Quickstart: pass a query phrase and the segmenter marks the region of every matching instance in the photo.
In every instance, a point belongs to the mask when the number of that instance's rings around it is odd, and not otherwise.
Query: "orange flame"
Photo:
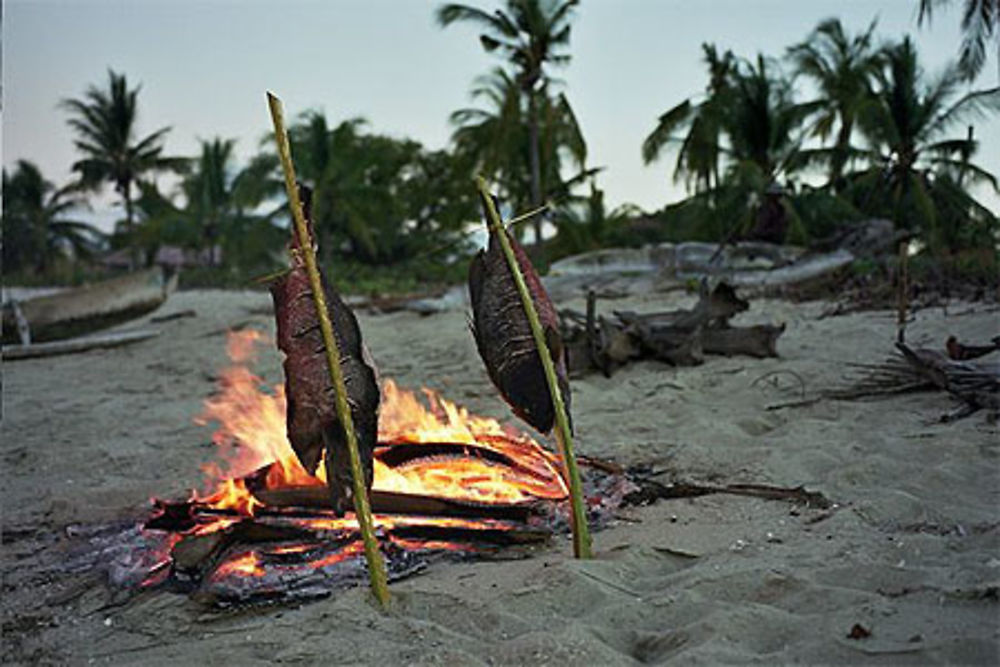
[[[512,465],[501,465],[480,457],[422,457],[392,468],[375,459],[373,489],[487,503],[519,503],[537,498],[560,499],[567,495],[556,458],[527,435],[502,426],[497,420],[473,415],[429,389],[422,390],[429,407],[425,407],[413,392],[401,389],[391,380],[383,381],[379,425],[380,444],[435,443],[466,444],[498,455]],[[215,489],[207,495],[196,495],[196,499],[216,508],[233,510],[250,516],[261,503],[249,492],[241,478],[270,464],[264,485],[267,489],[291,485],[324,485],[322,465],[314,478],[301,466],[287,439],[285,419],[286,403],[282,385],[270,389],[243,364],[253,358],[256,345],[267,337],[259,331],[230,332],[226,348],[235,364],[221,373],[218,394],[207,400],[203,411],[195,421],[200,424],[218,423],[213,439],[226,466],[210,464],[203,467]]]

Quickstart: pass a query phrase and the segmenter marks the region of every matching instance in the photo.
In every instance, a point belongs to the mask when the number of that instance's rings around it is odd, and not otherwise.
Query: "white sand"
[[[949,426],[932,422],[954,405],[944,393],[914,394],[870,402],[821,402],[806,408],[767,411],[765,406],[797,398],[800,384],[785,370],[800,376],[810,394],[840,384],[848,362],[879,362],[890,352],[895,329],[891,313],[877,312],[816,320],[824,305],[759,300],[737,322],[787,322],[777,359],[710,358],[702,367],[677,369],[654,362],[635,363],[607,379],[597,374],[572,382],[578,452],[630,463],[648,462],[688,481],[805,486],[839,503],[836,511],[800,510],[785,502],[717,495],[629,510],[618,524],[595,534],[596,560],[572,561],[568,540],[560,539],[526,561],[442,565],[393,586],[394,608],[388,615],[374,610],[362,588],[310,604],[217,614],[180,595],[158,592],[123,603],[99,581],[53,569],[65,559],[66,527],[138,515],[149,496],[178,497],[201,482],[200,465],[214,459],[209,430],[192,424],[225,361],[223,330],[249,321],[273,331],[268,317],[247,312],[268,303],[266,294],[199,291],[176,294],[157,314],[194,309],[199,316],[158,324],[164,335],[132,347],[3,364],[3,661],[134,664],[411,663],[485,664],[786,663],[821,664],[999,664],[1000,653],[1000,437],[981,413]],[[382,374],[412,388],[424,383],[476,412],[514,421],[486,377],[461,311],[422,318],[410,313],[361,317],[362,328]],[[918,312],[907,336],[912,343],[939,346],[950,333],[975,342],[998,334],[998,314],[982,305],[951,305],[948,315],[939,309]],[[604,307],[656,310],[675,307],[679,296],[661,294],[605,303]],[[279,353],[266,351],[256,367],[269,382],[281,381]],[[873,633],[865,640],[846,638],[856,622]]]

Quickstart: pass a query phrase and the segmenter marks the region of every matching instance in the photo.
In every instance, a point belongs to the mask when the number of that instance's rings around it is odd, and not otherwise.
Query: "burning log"
[[[505,504],[471,503],[447,498],[427,496],[380,490],[372,490],[370,500],[373,512],[385,514],[436,516],[454,518],[475,518],[520,521],[527,521],[531,512],[531,504]],[[304,485],[254,491],[253,495],[269,508],[308,508],[321,509],[329,506],[322,487]]]
[[[235,544],[250,544],[308,539],[312,534],[294,526],[278,526],[266,524],[247,518],[217,530],[205,533],[194,532],[177,542],[171,550],[171,558],[175,569],[181,573],[200,576],[216,565],[221,554]]]

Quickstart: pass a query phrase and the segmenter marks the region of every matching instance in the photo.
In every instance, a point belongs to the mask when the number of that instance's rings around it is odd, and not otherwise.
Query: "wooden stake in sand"
[[[567,483],[570,489],[570,493],[574,556],[578,558],[591,558],[591,540],[582,498],[582,486],[573,449],[572,437],[566,410],[558,384],[556,372],[537,311],[494,202],[485,180],[480,176],[477,181],[481,198],[486,204],[490,227],[499,241],[511,271],[529,322],[546,378],[554,408],[556,426],[555,433]]]
[[[355,431],[347,398],[347,391],[340,363],[340,352],[334,335],[313,246],[301,208],[288,139],[284,125],[281,101],[268,91],[267,97],[275,132],[276,143],[283,168],[286,189],[316,307],[326,351],[328,366],[334,389],[337,414],[345,432],[352,474],[355,513],[362,536],[372,591],[379,603],[384,607],[389,601],[386,570],[374,533],[373,523]]]
[[[909,241],[905,239],[899,242],[898,257],[898,304],[897,327],[897,343],[901,344],[905,343],[905,331],[908,314],[908,269]]]

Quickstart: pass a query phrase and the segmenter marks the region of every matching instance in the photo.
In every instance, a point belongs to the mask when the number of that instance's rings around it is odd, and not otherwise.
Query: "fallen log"
[[[785,330],[785,324],[779,326],[769,325],[760,325],[745,327],[711,328],[702,331],[702,349],[704,353],[729,356],[738,355],[746,355],[759,358],[777,357],[776,341]]]
[[[7,360],[14,360],[61,355],[82,352],[97,349],[111,348],[130,344],[158,336],[160,332],[153,330],[137,330],[90,336],[67,340],[33,344],[4,345],[2,349],[2,359]]]
[[[563,336],[568,351],[570,371],[578,375],[596,367],[608,377],[617,368],[634,359],[652,358],[676,365],[696,365],[703,362],[705,354],[737,355],[742,354],[760,358],[777,356],[776,340],[785,330],[784,325],[759,325],[748,327],[734,327],[729,324],[730,318],[749,309],[749,303],[738,296],[730,285],[721,282],[710,294],[703,281],[700,300],[693,308],[641,314],[630,311],[614,311],[611,319],[595,315],[595,293],[589,293],[586,316],[568,309],[560,312]]]
[[[966,361],[978,358],[984,356],[1000,349],[1000,336],[996,336],[991,339],[991,345],[980,345],[964,344],[958,341],[955,336],[950,336],[946,342],[946,347],[949,358],[953,360],[962,361]]]
[[[198,313],[192,309],[188,309],[172,313],[150,317],[150,322],[155,323],[162,323],[178,319],[196,317]]]

